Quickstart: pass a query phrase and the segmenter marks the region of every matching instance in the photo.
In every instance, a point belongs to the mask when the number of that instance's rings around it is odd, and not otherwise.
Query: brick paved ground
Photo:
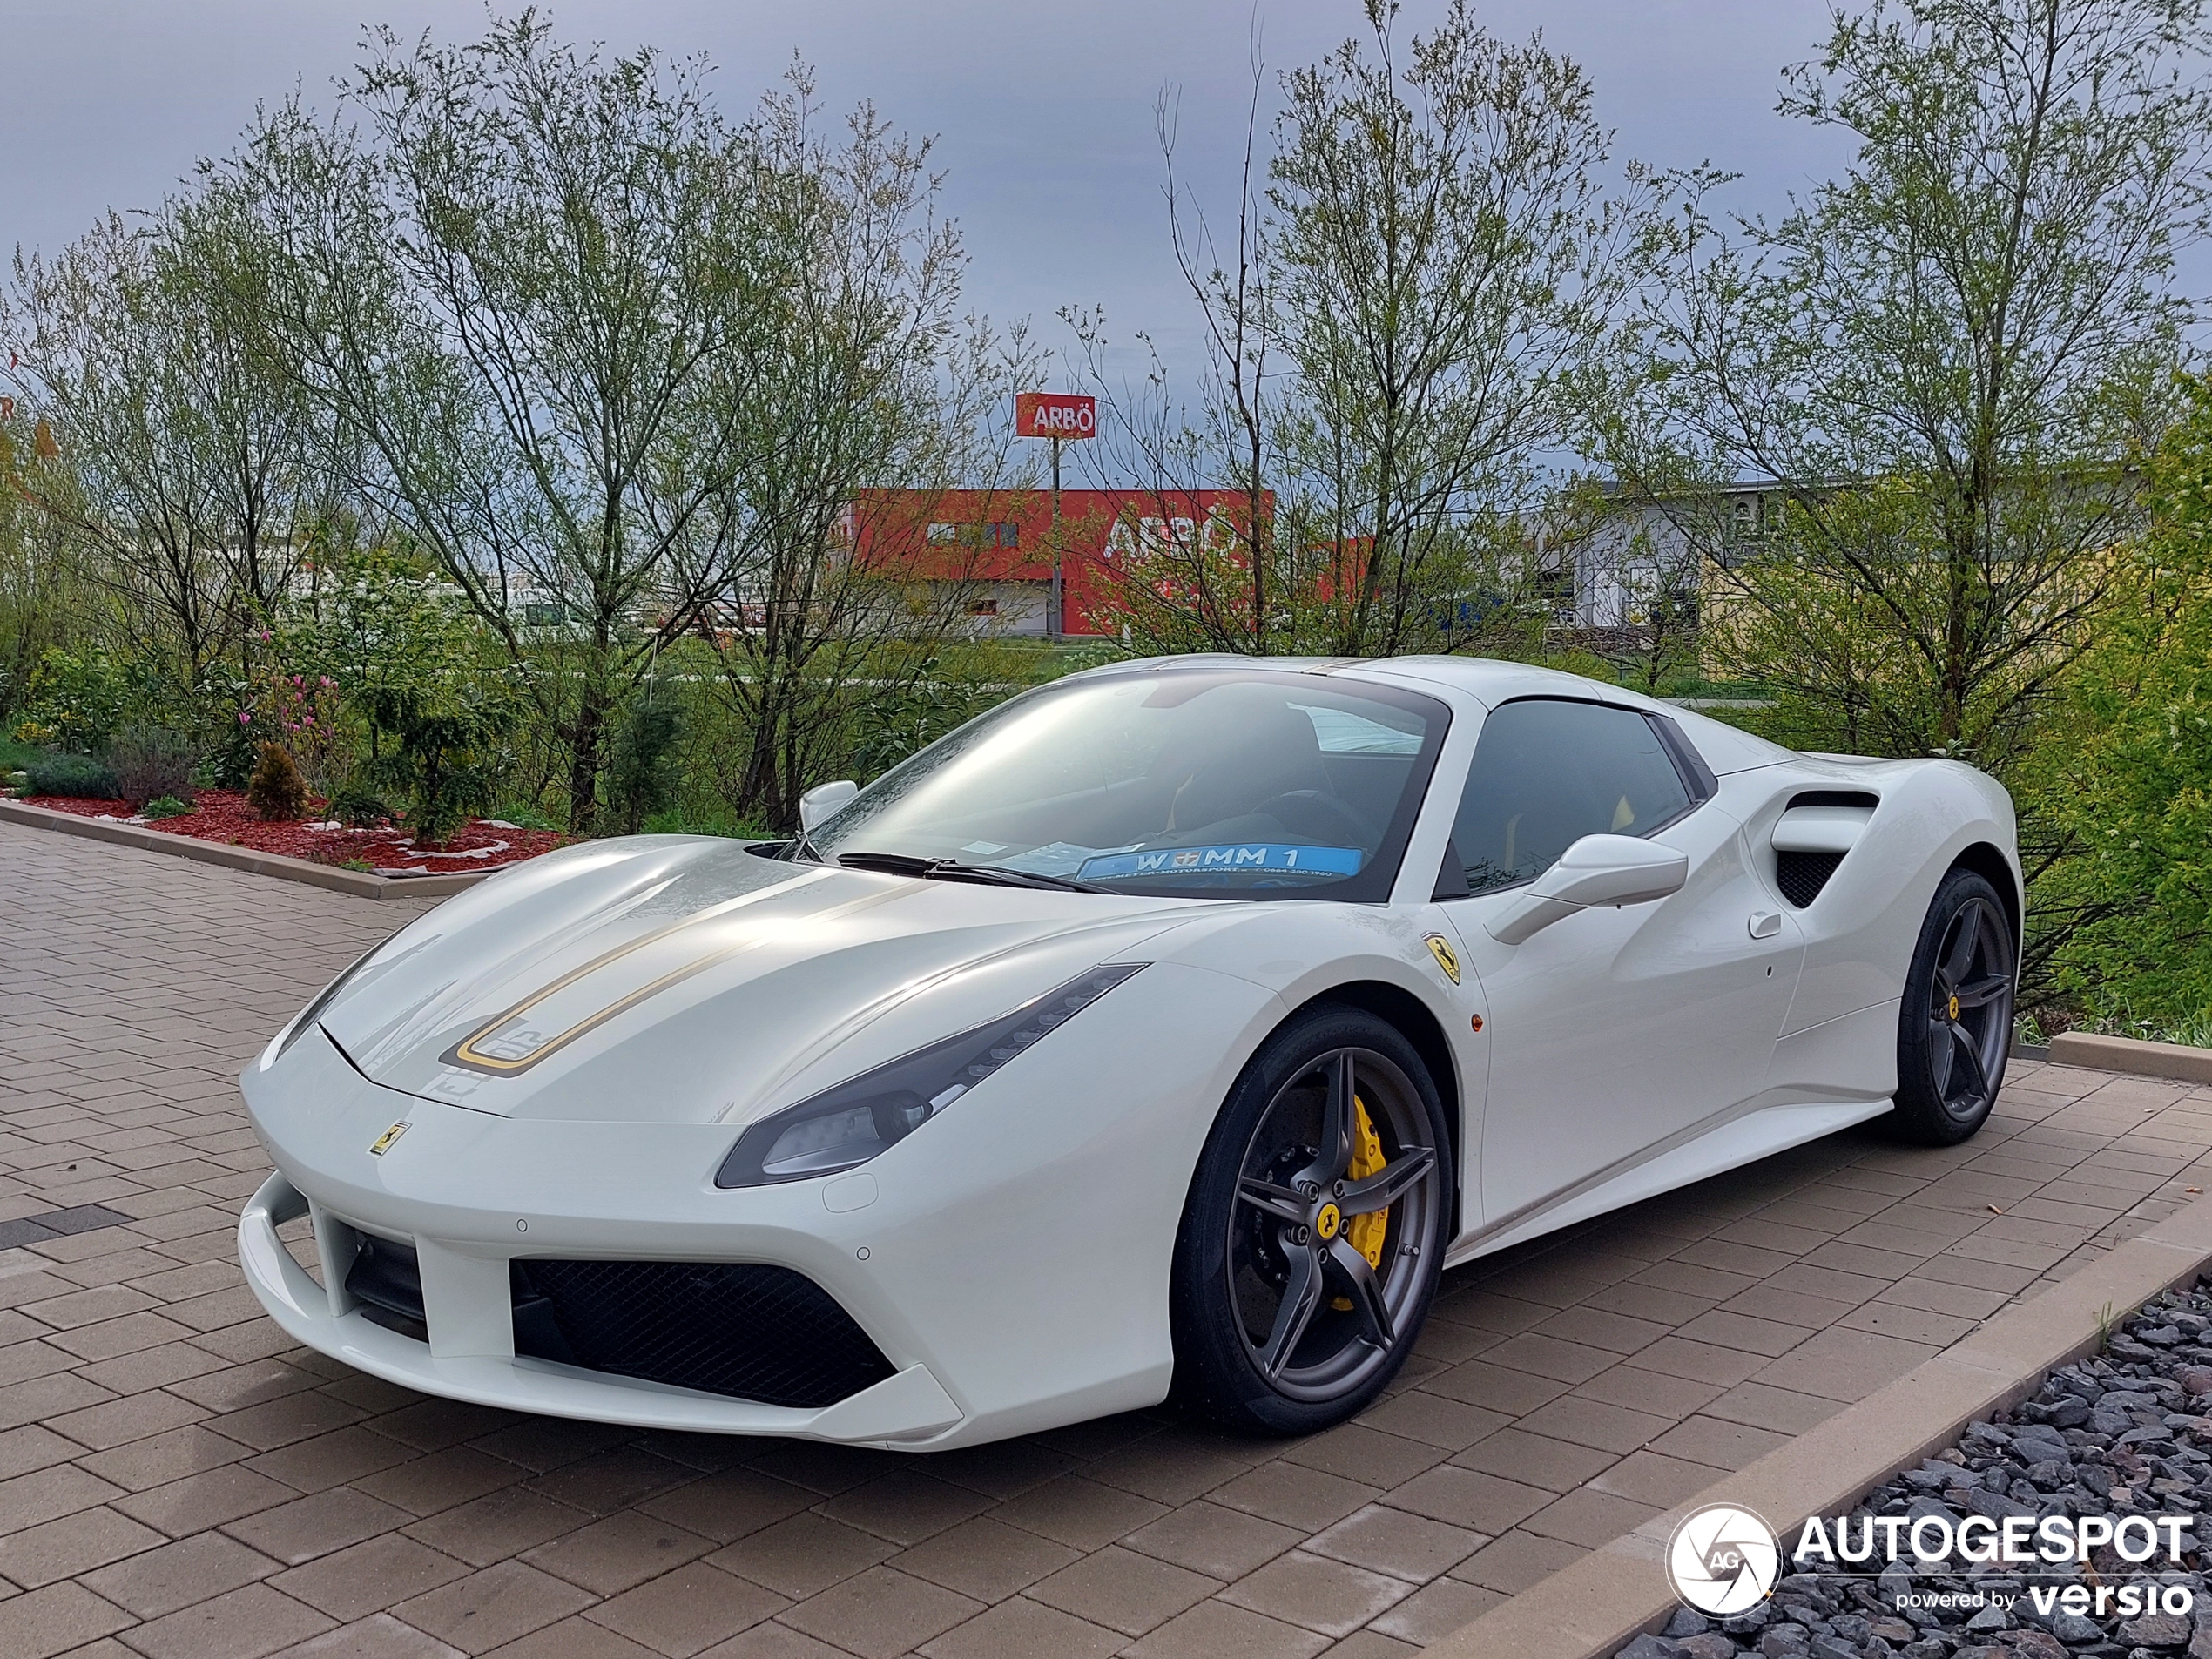
[[[1142,1656],[1402,1655],[1897,1375],[2012,1299],[2168,1211],[2212,1167],[2212,1090],[2020,1064],[1992,1126],[1964,1149],[1904,1151],[1864,1132],[1835,1138],[1453,1275],[1395,1393],[1359,1423],[1295,1445],[1239,1442],[1150,1413],[934,1459],[619,1430],[515,1416],[420,1398],[290,1345],[242,1287],[233,1258],[234,1212],[266,1168],[238,1103],[233,1076],[285,1015],[407,910],[130,850],[0,825],[0,887],[12,922],[0,961],[0,1231],[14,1219],[98,1204],[132,1220],[0,1251],[0,1656],[234,1659],[266,1655],[694,1656],[740,1659]]]

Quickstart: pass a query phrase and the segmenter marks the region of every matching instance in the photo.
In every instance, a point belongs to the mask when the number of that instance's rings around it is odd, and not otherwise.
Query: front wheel
[[[1993,1109],[2012,1043],[2017,960],[2014,929],[1996,888],[1973,871],[1954,868],[1946,877],[1925,919],[1907,977],[1901,1005],[1898,1053],[1898,1086],[1892,1122],[1902,1136],[1925,1144],[1953,1145],[1976,1133]]]
[[[1250,1433],[1308,1434],[1346,1420],[1374,1399],[1402,1364],[1433,1300],[1447,1233],[1448,1142],[1441,1101],[1421,1059],[1395,1028],[1360,1009],[1324,1007],[1295,1019],[1261,1049],[1232,1089],[1198,1163],[1177,1241],[1171,1300],[1177,1395],[1209,1416]]]

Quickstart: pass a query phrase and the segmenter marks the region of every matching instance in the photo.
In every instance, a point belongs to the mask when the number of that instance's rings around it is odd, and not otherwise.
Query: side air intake
[[[1784,899],[1793,907],[1803,909],[1813,902],[1841,863],[1844,853],[1833,852],[1785,851],[1777,853],[1777,883]]]

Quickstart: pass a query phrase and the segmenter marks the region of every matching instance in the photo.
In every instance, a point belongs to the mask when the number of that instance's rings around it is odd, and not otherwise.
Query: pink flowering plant
[[[328,674],[279,666],[255,682],[252,697],[238,710],[237,719],[256,742],[277,742],[290,752],[313,789],[325,796],[334,793],[350,768],[351,757],[343,731],[343,701],[337,681]],[[275,646],[279,638],[273,630],[264,628],[260,634],[265,648]]]

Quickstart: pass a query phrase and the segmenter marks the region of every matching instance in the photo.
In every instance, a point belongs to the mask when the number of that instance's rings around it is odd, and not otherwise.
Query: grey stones
[[[1678,1615],[1662,1637],[1641,1637],[1617,1659],[2212,1659],[2212,1600],[2203,1572],[2212,1538],[2182,1528],[2181,1560],[2129,1561],[2107,1541],[2084,1563],[1992,1559],[1974,1540],[1988,1539],[2010,1521],[2140,1515],[2154,1520],[2212,1510],[2212,1286],[2161,1295],[2117,1334],[2103,1353],[2062,1366],[2013,1411],[1969,1425],[1955,1442],[1865,1494],[1850,1511],[1848,1537],[1859,1538],[1871,1516],[1909,1534],[1917,1521],[1940,1521],[1952,1531],[1953,1553],[1946,1559],[1890,1561],[1884,1548],[1861,1561],[1808,1555],[1763,1603],[1718,1622]],[[2127,1585],[2162,1586],[2165,1598],[2147,1613],[2133,1596],[2116,1608],[2107,1592]],[[2184,1589],[2195,1599],[2188,1617],[2165,1611]],[[2063,1593],[2085,1612],[2059,1606]]]
[[[2000,1521],[2009,1516],[2035,1517],[2040,1513],[2037,1507],[1988,1489],[1974,1489],[1965,1494],[1964,1507],[1971,1512]]]
[[[2022,1407],[2021,1414],[2032,1422],[2060,1428],[2077,1427],[2087,1422],[2092,1413],[2089,1402],[2077,1395],[2070,1393],[2051,1403],[2030,1402]],[[2207,1392],[2212,1392],[2212,1372],[2207,1372]]]
[[[2182,1617],[2161,1614],[2143,1616],[2122,1624],[2119,1632],[2120,1638],[2129,1645],[2157,1649],[2180,1648],[2188,1642],[2192,1634],[2189,1621]]]

